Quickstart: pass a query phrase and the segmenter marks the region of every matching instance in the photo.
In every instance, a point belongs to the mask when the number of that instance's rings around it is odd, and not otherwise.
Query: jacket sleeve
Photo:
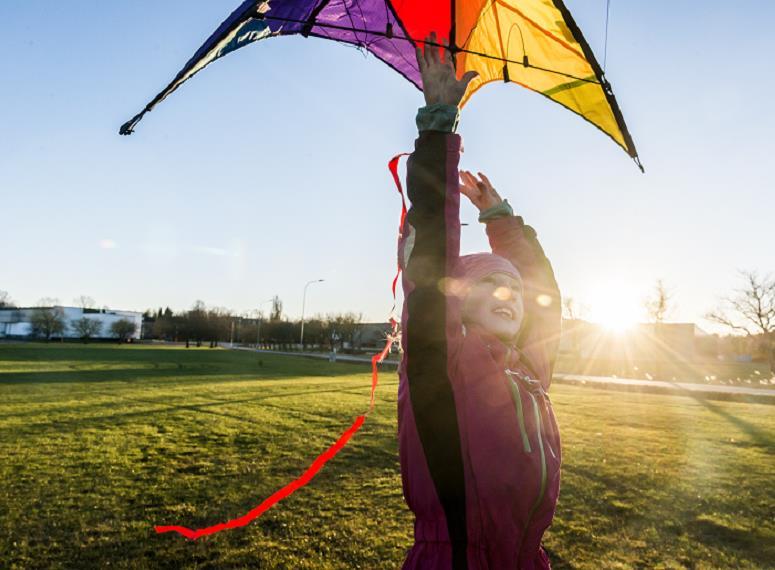
[[[493,253],[502,256],[512,262],[522,275],[524,290],[524,301],[526,321],[520,336],[520,346],[538,375],[547,388],[550,382],[559,345],[561,325],[561,297],[552,267],[543,250],[532,227],[525,225],[521,217],[515,216],[506,216],[487,222],[487,233]]]
[[[405,308],[403,338],[404,355],[411,405],[420,441],[439,500],[444,510],[456,568],[465,567],[466,545],[466,509],[464,474],[454,390],[450,378],[448,359],[451,342],[461,334],[458,302],[444,294],[443,279],[449,274],[459,255],[460,230],[458,172],[460,137],[455,134],[432,131],[422,131],[407,165],[407,188],[411,205],[402,234],[406,240],[403,249]]]

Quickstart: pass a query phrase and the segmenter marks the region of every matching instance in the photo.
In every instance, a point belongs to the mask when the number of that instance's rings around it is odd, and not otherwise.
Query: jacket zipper
[[[531,399],[536,420],[536,424],[539,428],[538,439],[541,462],[541,479],[539,495],[530,511],[525,526],[526,530],[529,526],[533,516],[543,500],[545,494],[547,481],[547,466],[545,452],[543,442],[543,424],[538,404],[533,393],[527,392]]]
[[[511,378],[509,383],[511,390],[513,399],[515,403],[524,451],[527,453],[531,453],[532,451],[525,425],[523,408],[519,388],[513,378]]]
[[[535,424],[538,429],[538,437],[537,437],[541,462],[541,476],[539,492],[538,496],[529,513],[525,525],[525,530],[528,529],[533,517],[543,500],[545,495],[547,483],[547,465],[543,439],[544,435],[543,422],[538,403],[534,395],[528,390],[528,395],[530,396],[535,419]],[[517,412],[524,449],[528,454],[532,452],[524,421],[524,415],[518,383],[513,377],[515,373],[507,369],[507,374],[509,377],[511,389]],[[552,455],[556,457],[550,444],[547,442]]]

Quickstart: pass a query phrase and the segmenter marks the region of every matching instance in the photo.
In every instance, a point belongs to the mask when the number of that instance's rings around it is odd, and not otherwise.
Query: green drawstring
[[[510,379],[509,384],[517,412],[519,425],[523,444],[524,451],[527,453],[531,453],[532,451],[525,425],[523,408],[519,389],[517,383],[512,379]],[[511,372],[507,370],[507,374],[511,377]]]

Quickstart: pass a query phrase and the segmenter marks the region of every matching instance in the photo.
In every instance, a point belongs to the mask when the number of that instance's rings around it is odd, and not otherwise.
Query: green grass
[[[0,568],[398,568],[411,541],[412,519],[402,500],[395,433],[396,373],[383,373],[376,409],[348,446],[310,484],[248,527],[189,542],[175,534],[155,535],[153,524],[211,525],[243,514],[304,469],[367,407],[369,375],[365,367],[225,350],[59,345],[0,345]],[[563,487],[555,523],[544,540],[556,568],[767,568],[775,558],[775,502],[772,491],[775,468],[775,406],[698,400],[685,397],[604,391],[587,387],[556,385],[551,392],[564,437]]]
[[[577,359],[567,354],[560,354],[556,368],[557,372],[590,375],[616,375],[623,378],[650,379],[685,382],[694,382],[711,385],[728,385],[767,389],[775,387],[775,377],[766,362],[741,362],[700,359],[693,361],[686,361],[678,358],[667,361],[641,360],[617,360],[601,358]]]

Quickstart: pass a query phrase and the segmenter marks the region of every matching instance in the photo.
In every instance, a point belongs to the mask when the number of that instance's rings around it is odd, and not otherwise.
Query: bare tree
[[[771,371],[775,372],[775,278],[770,276],[760,277],[756,271],[740,271],[740,277],[743,282],[743,286],[721,300],[719,308],[707,314],[707,319],[727,327],[735,331],[743,333],[750,337],[761,336],[762,346],[767,355]]]
[[[120,320],[113,322],[110,327],[111,333],[118,338],[119,343],[125,342],[137,332],[137,326],[135,322],[127,319],[120,319]]]
[[[357,313],[349,312],[344,314],[329,315],[327,319],[328,325],[329,341],[332,349],[338,344],[341,348],[345,342],[349,343],[351,349],[354,344],[354,339],[358,326],[362,320],[362,313]]]
[[[74,304],[79,307],[83,309],[90,309],[95,308],[96,304],[93,298],[85,295],[80,295],[73,300]]]
[[[279,296],[275,295],[272,299],[272,307],[270,315],[270,321],[277,321],[281,320],[282,316],[282,312],[283,306],[282,302]]]
[[[8,292],[0,289],[0,308],[12,308],[15,306]]]
[[[649,318],[654,323],[659,324],[663,323],[672,310],[672,294],[667,288],[662,280],[658,279],[654,287],[653,294],[644,300],[644,307]]]
[[[84,342],[88,342],[88,340],[99,335],[101,333],[102,323],[95,319],[83,317],[72,322],[70,326],[74,333],[78,335]]]
[[[36,337],[43,337],[48,341],[53,337],[64,333],[65,328],[64,313],[61,307],[41,307],[33,310],[31,317],[31,323],[32,335]]]
[[[563,304],[563,315],[565,319],[572,320],[584,319],[588,311],[588,306],[577,302],[574,297],[563,297],[562,306]]]

